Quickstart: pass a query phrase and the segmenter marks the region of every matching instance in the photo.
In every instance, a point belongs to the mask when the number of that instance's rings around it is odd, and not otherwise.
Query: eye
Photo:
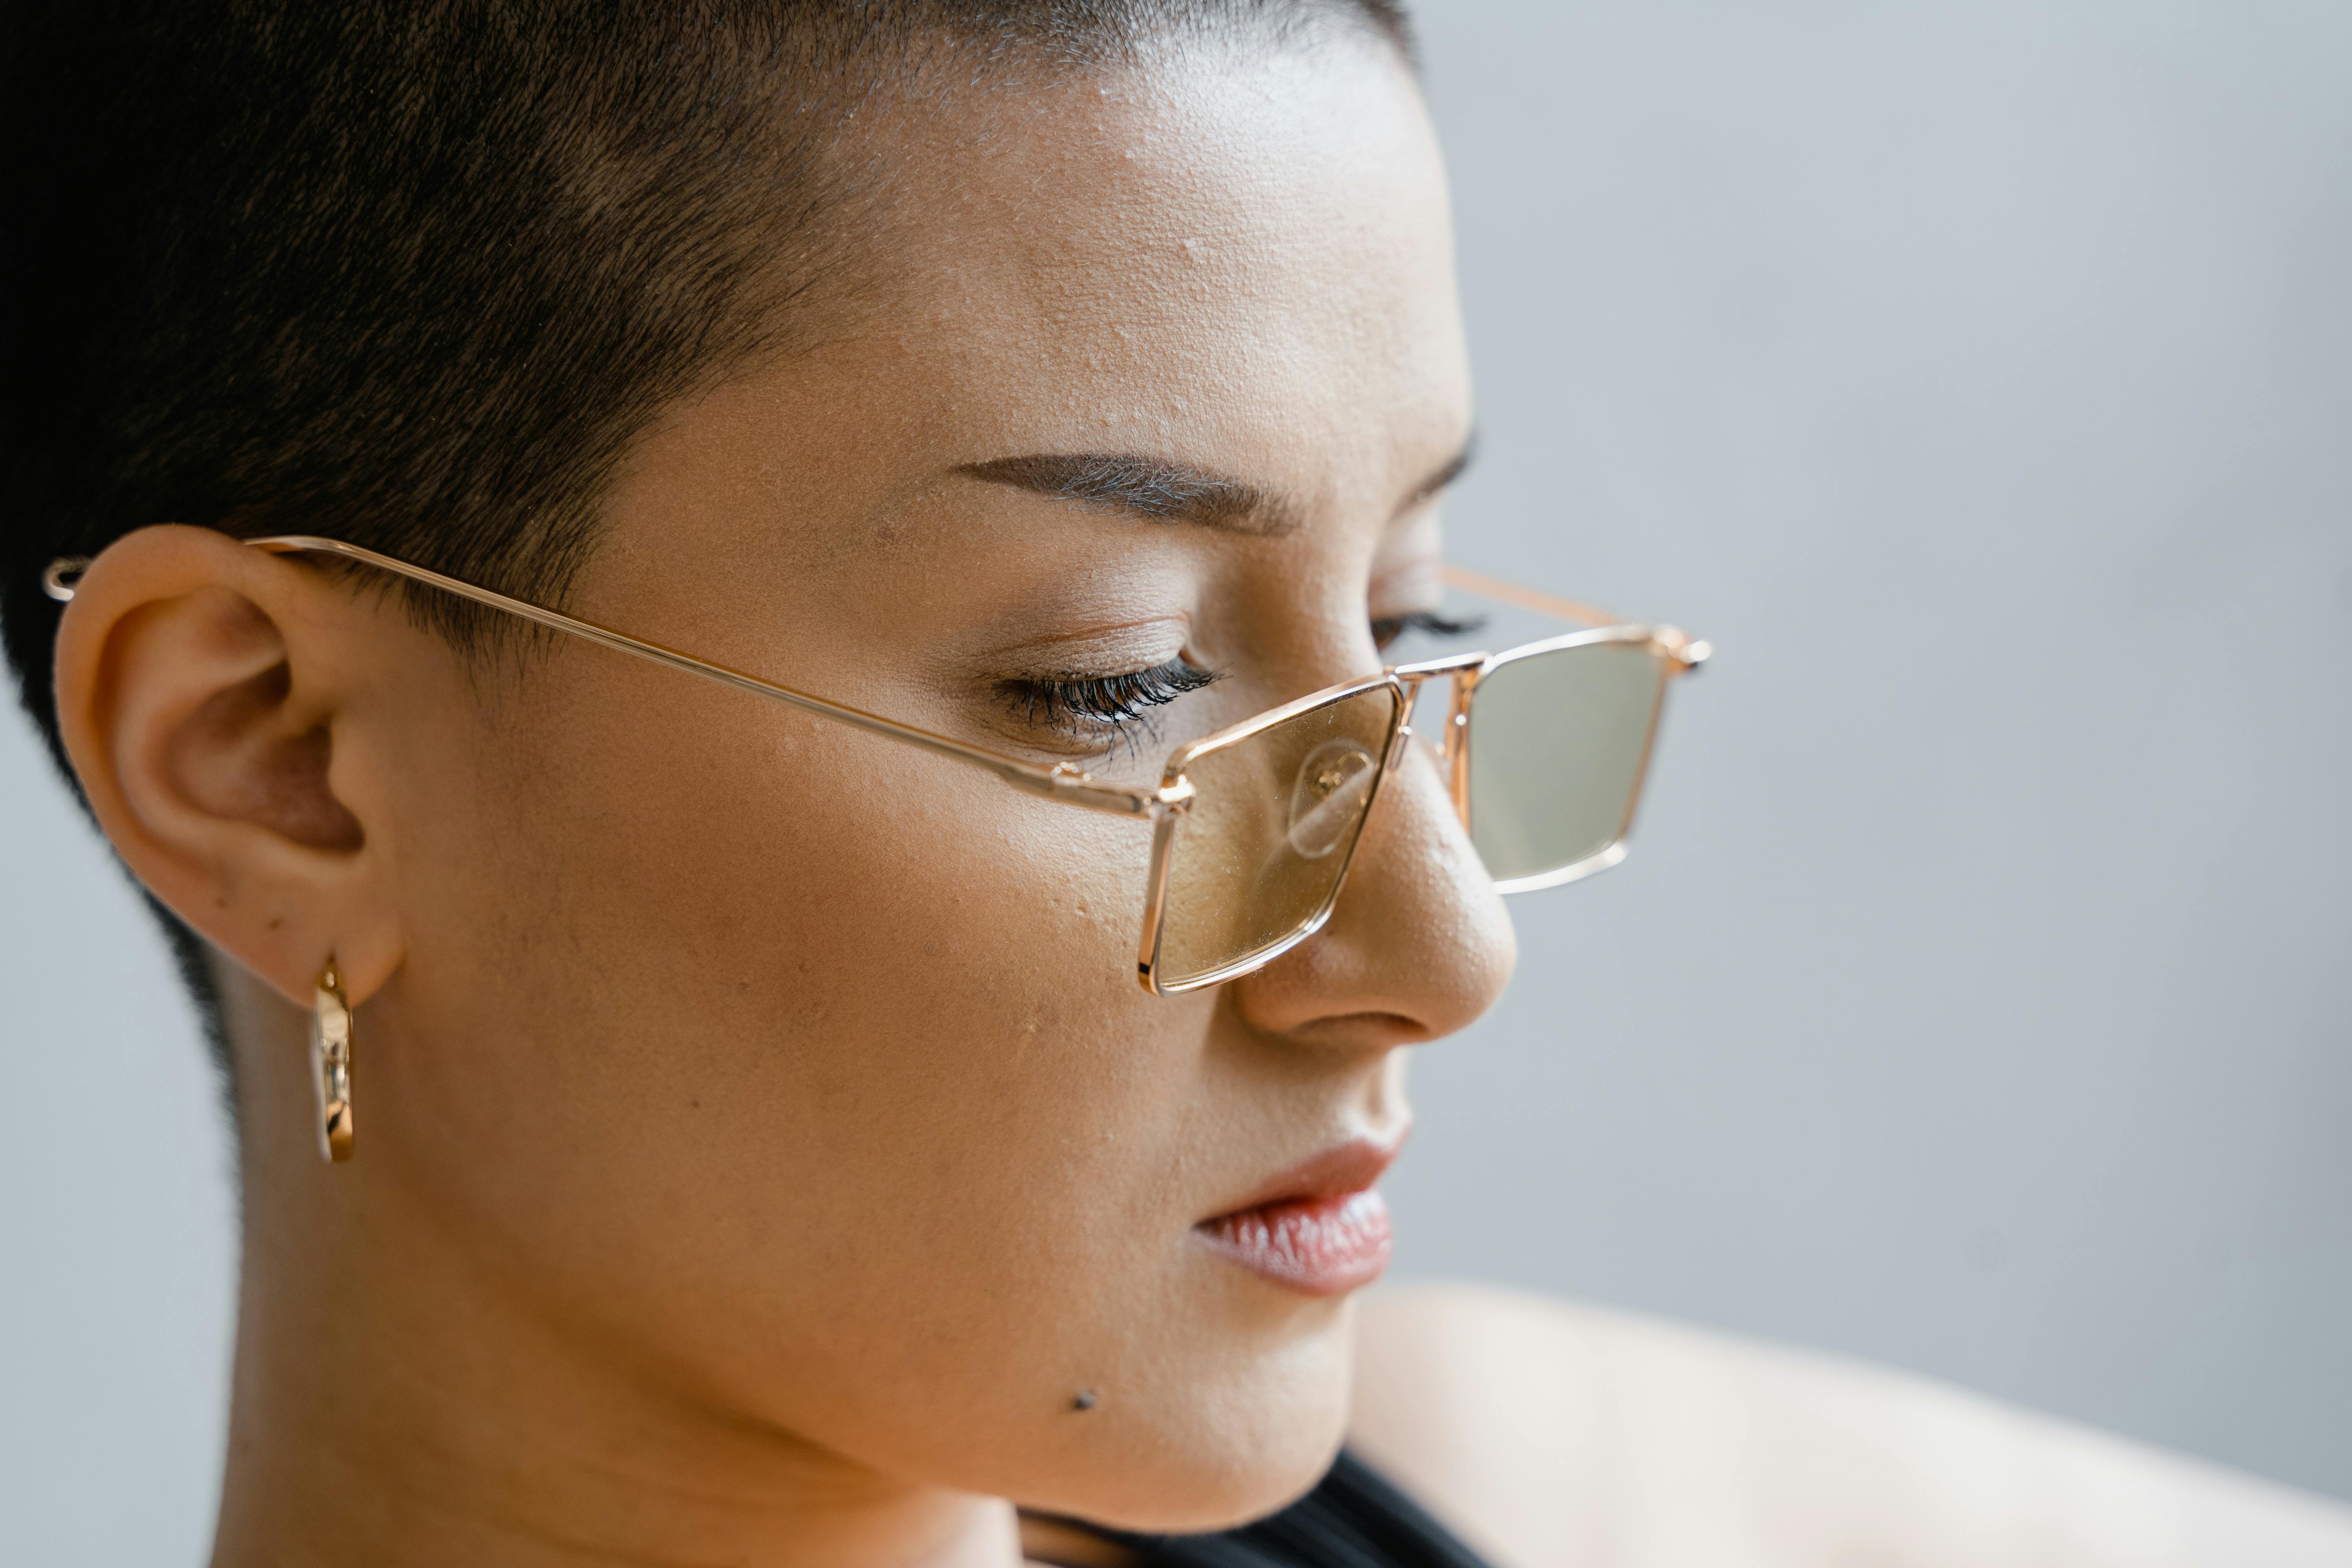
[[[1012,678],[997,682],[998,698],[1028,724],[1083,739],[1133,726],[1151,731],[1149,711],[1206,687],[1221,678],[1218,672],[1194,667],[1180,657],[1163,664],[1138,671],[1104,676],[1065,675]]]
[[[1370,624],[1376,647],[1383,651],[1406,633],[1412,632],[1438,637],[1465,637],[1481,629],[1486,623],[1483,616],[1456,620],[1434,612],[1415,611],[1400,616],[1374,618]]]

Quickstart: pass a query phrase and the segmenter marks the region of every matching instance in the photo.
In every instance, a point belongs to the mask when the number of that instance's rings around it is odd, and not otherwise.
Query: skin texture
[[[87,574],[61,629],[58,695],[69,751],[101,823],[134,872],[224,953],[245,1130],[246,1249],[231,1447],[216,1563],[1007,1563],[1017,1555],[1009,1500],[1152,1528],[1208,1528],[1271,1509],[1310,1483],[1339,1441],[1349,1395],[1349,1307],[1283,1289],[1209,1253],[1192,1228],[1334,1143],[1404,1133],[1399,1049],[1458,1030],[1493,1002],[1514,959],[1508,921],[1423,756],[1387,785],[1331,925],[1267,970],[1210,993],[1155,999],[1132,978],[1149,830],[1014,794],[979,772],[576,643],[470,666],[383,596],[197,529],[155,527],[119,542]],[[668,411],[636,447],[570,607],[590,619],[973,742],[1146,784],[1174,743],[1380,665],[1367,623],[1433,603],[1436,536],[1430,482],[1465,446],[1471,416],[1440,163],[1414,88],[1385,46],[1330,38],[1292,54],[1209,57],[912,118],[890,131],[887,268],[805,349]],[[1137,453],[1240,478],[1272,499],[1244,528],[1140,521],[958,474],[968,463],[1068,452]],[[1222,677],[1128,738],[1056,736],[1013,710],[1004,679],[1146,668],[1179,654]],[[315,1155],[302,1012],[331,952],[356,1006],[355,1162],[330,1169]]]

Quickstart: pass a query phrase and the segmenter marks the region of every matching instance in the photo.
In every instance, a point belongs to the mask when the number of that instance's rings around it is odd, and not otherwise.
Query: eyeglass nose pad
[[[1309,752],[1298,769],[1291,794],[1286,843],[1302,858],[1319,860],[1347,842],[1351,828],[1361,816],[1365,801],[1378,773],[1377,761],[1359,742],[1340,736],[1328,741]]]

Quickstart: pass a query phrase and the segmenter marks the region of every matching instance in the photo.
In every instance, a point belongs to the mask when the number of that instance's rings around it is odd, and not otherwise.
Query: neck
[[[372,1568],[460,1563],[481,1568],[548,1568],[588,1563],[793,1564],[1010,1568],[1020,1561],[1013,1514],[1004,1502],[892,1478],[698,1395],[624,1348],[595,1342],[411,1218],[393,1175],[370,1176],[364,1138],[353,1163],[325,1167],[309,1127],[282,1110],[310,1103],[301,1016],[243,985],[229,1012],[241,1042],[246,1234],[229,1448],[214,1568]]]

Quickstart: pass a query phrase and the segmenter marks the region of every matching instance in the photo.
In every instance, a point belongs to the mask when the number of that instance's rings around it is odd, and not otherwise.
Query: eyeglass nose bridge
[[[1425,681],[1443,676],[1451,679],[1450,700],[1441,735],[1433,738],[1440,752],[1449,796],[1465,830],[1469,821],[1469,758],[1467,731],[1472,698],[1476,683],[1494,656],[1482,649],[1392,667],[1389,672],[1405,688],[1407,721],[1404,732],[1406,739],[1413,735],[1410,721]]]

